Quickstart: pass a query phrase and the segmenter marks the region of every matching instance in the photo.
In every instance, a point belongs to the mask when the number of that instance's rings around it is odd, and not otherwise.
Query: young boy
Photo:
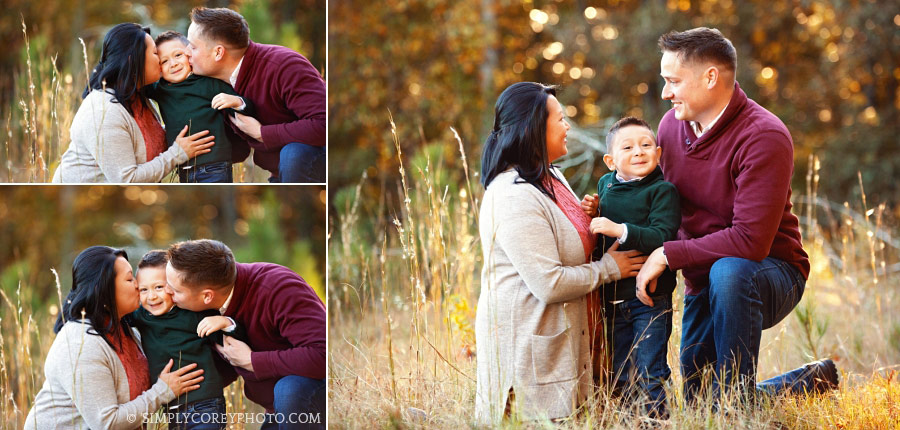
[[[644,120],[633,117],[626,117],[616,122],[607,133],[607,152],[602,159],[611,171],[598,181],[598,194],[585,196],[581,204],[584,211],[593,218],[590,228],[594,234],[601,234],[594,254],[597,258],[618,240],[620,250],[638,250],[647,255],[666,241],[675,239],[681,220],[679,196],[674,185],[663,180],[662,170],[657,166],[662,149],[657,147],[652,129]],[[664,384],[671,374],[667,362],[667,343],[672,330],[671,299],[676,283],[675,273],[667,270],[659,279],[654,291],[646,291],[653,299],[654,306],[645,305],[636,296],[634,277],[606,284],[589,297],[589,312],[596,316],[605,310],[607,325],[607,342],[612,348],[612,360],[616,391],[624,392],[636,382],[648,399],[645,405],[651,416],[662,418],[667,416]]]
[[[237,95],[232,87],[218,79],[193,74],[187,51],[188,40],[182,34],[174,31],[168,31],[158,35],[155,41],[159,55],[162,77],[158,83],[147,86],[146,94],[158,103],[165,126],[167,140],[171,145],[185,125],[189,126],[188,134],[209,130],[211,136],[215,136],[215,144],[211,148],[211,152],[197,156],[178,169],[180,182],[201,183],[233,183],[231,163],[232,157],[231,139],[239,139],[226,124],[226,117],[219,111],[229,108],[247,115],[254,115],[252,104]]]
[[[150,375],[159,375],[170,359],[174,359],[174,366],[180,367],[195,362],[205,371],[199,389],[184,394],[166,406],[166,415],[169,419],[169,428],[189,429],[197,427],[208,428],[210,424],[216,424],[222,429],[226,428],[227,420],[223,391],[225,383],[216,366],[216,360],[221,360],[214,348],[213,342],[222,344],[222,331],[246,341],[243,331],[229,318],[220,315],[214,309],[200,313],[184,310],[174,306],[171,295],[165,292],[167,255],[165,251],[153,250],[144,255],[139,264],[136,278],[142,306],[132,313],[133,324],[140,331],[143,350],[148,360]]]

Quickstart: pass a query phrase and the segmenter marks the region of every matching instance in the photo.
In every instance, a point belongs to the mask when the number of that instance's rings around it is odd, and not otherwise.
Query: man
[[[309,285],[298,275],[285,267],[268,263],[237,264],[230,249],[222,243],[214,240],[194,240],[174,244],[167,250],[168,262],[166,267],[167,291],[180,308],[197,312],[213,309],[245,326],[249,345],[226,335],[223,346],[216,346],[219,352],[243,378],[247,398],[265,407],[268,414],[265,428],[325,428],[325,411],[326,319],[324,305]]]
[[[326,86],[320,74],[305,57],[285,47],[255,43],[250,40],[248,24],[241,15],[227,8],[207,8],[193,8],[187,37],[190,43],[189,49],[194,73],[219,79],[232,85],[241,96],[253,102],[257,109],[257,119],[239,114],[231,121],[248,139],[246,143],[255,150],[253,158],[256,164],[273,173],[270,182],[295,183],[324,183],[326,156]],[[234,162],[242,162],[249,152],[249,148],[237,142]]]
[[[659,124],[658,141],[662,151],[661,164],[666,180],[675,185],[681,197],[682,221],[677,240],[666,242],[649,256],[637,277],[637,294],[643,303],[652,304],[648,292],[654,292],[657,279],[666,267],[683,271],[686,285],[682,330],[681,365],[686,399],[693,399],[701,385],[700,373],[706,365],[716,370],[714,388],[737,387],[746,391],[755,384],[761,331],[771,327],[786,317],[801,299],[810,268],[807,254],[802,247],[798,219],[792,212],[790,180],[793,172],[793,143],[787,128],[777,117],[747,97],[735,80],[736,53],[731,42],[715,29],[697,28],[663,35],[658,42],[662,52],[661,75],[666,82],[661,97],[674,105]],[[820,390],[838,385],[835,364],[828,360],[807,365],[789,374],[760,384],[767,392]]]

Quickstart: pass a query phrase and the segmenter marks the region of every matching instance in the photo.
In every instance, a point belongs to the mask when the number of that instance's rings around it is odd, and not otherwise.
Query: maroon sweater
[[[288,143],[296,142],[320,147],[326,145],[326,85],[320,74],[306,58],[291,49],[280,46],[255,43],[251,41],[244,55],[236,81],[235,90],[254,104],[257,112],[256,118],[262,124],[261,133],[263,143],[245,137],[246,143],[255,149],[254,162],[272,173],[277,173],[280,149]],[[250,151],[244,144],[238,143],[242,147],[233,151],[237,161],[242,161]]]
[[[269,411],[273,411],[274,387],[279,378],[289,375],[297,375],[317,379],[324,379],[326,375],[326,315],[324,305],[311,287],[298,275],[289,269],[276,264],[267,263],[237,264],[237,276],[231,301],[224,314],[246,327],[249,345],[252,350],[251,362],[255,372],[251,373],[241,368],[235,368],[238,374],[243,377],[246,397],[263,406]]]
[[[787,127],[774,115],[749,99],[736,82],[733,96],[720,119],[698,139],[687,121],[678,121],[672,109],[663,117],[658,130],[658,142],[662,149],[661,164],[666,180],[675,185],[681,197],[682,221],[677,240],[663,243],[670,269],[682,270],[686,281],[686,295],[696,295],[709,284],[708,273],[714,261],[726,257],[737,257],[757,261],[772,257],[791,263],[807,278],[810,268],[807,254],[802,248],[798,218],[791,213],[790,184],[793,168],[793,143]]]

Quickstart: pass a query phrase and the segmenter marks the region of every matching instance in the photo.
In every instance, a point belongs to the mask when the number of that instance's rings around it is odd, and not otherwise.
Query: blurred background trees
[[[104,245],[126,249],[133,267],[149,249],[164,249],[176,241],[204,238],[220,240],[231,248],[239,262],[270,262],[287,266],[302,276],[325,301],[325,188],[312,186],[298,187],[242,186],[223,187],[182,185],[173,187],[131,186],[19,186],[0,186],[0,289],[9,297],[15,297],[18,287],[31,303],[29,309],[44,310],[58,303],[55,280],[50,269],[58,271],[64,297],[71,287],[71,264],[79,252],[91,245]],[[0,305],[0,320],[8,308]]]
[[[738,81],[749,96],[780,117],[790,129],[795,143],[795,195],[804,189],[810,154],[821,159],[819,194],[837,202],[860,200],[859,171],[870,201],[885,203],[895,216],[900,210],[900,188],[894,178],[900,173],[900,157],[895,157],[900,131],[900,8],[897,3],[868,0],[798,0],[778,2],[719,0],[648,0],[558,1],[416,0],[377,2],[330,0],[329,69],[337,71],[329,84],[330,181],[333,204],[342,209],[364,169],[367,175],[366,194],[380,194],[388,178],[396,178],[397,155],[391,138],[390,115],[396,124],[400,145],[406,157],[416,157],[426,147],[451,167],[460,163],[451,126],[459,132],[470,163],[478,170],[481,146],[492,122],[493,103],[503,88],[516,81],[536,81],[561,85],[560,99],[576,129],[576,145],[570,145],[569,166],[589,168],[576,170],[593,181],[607,170],[584,151],[598,152],[608,122],[627,114],[641,116],[656,125],[670,105],[662,100],[657,39],[664,32],[702,26],[718,27],[734,44],[738,54]]]

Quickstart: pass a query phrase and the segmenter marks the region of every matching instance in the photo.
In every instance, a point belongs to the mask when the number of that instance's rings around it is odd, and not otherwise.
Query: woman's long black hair
[[[115,26],[106,33],[103,43],[101,57],[97,65],[92,71],[89,82],[82,95],[84,99],[93,90],[102,90],[105,82],[105,87],[115,90],[114,99],[121,104],[131,113],[130,102],[134,96],[143,97],[139,89],[148,83],[143,82],[145,74],[146,35],[150,34],[150,29],[134,23],[123,23]]]
[[[66,321],[82,319],[82,310],[84,317],[90,321],[93,330],[88,333],[99,335],[112,347],[113,346],[106,335],[112,333],[113,338],[121,340],[119,334],[123,328],[128,329],[127,316],[120,322],[116,305],[116,276],[115,263],[119,256],[128,260],[127,254],[124,250],[103,246],[92,246],[82,251],[74,260],[72,271],[72,290],[67,296],[53,331],[58,334]]]
[[[532,82],[520,82],[510,86],[503,91],[496,102],[493,130],[485,142],[482,157],[482,184],[486,189],[496,176],[511,167],[515,168],[521,178],[555,201],[555,195],[546,182],[549,177],[554,177],[549,165],[546,138],[546,127],[548,115],[547,100],[550,95],[556,95],[556,87]]]

